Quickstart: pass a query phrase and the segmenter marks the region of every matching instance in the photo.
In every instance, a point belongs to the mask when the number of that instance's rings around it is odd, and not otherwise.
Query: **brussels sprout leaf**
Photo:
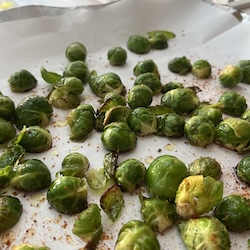
[[[57,84],[62,78],[62,76],[54,72],[51,72],[47,71],[42,65],[41,70],[41,74],[43,79],[48,83],[53,84]]]

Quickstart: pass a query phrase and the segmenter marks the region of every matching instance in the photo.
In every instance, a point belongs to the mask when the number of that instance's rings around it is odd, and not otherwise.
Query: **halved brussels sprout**
[[[191,72],[192,68],[192,66],[189,59],[184,56],[182,57],[178,57],[171,60],[168,64],[168,68],[171,72],[176,73],[180,75],[186,75],[186,74]]]
[[[241,116],[241,118],[248,121],[249,123],[250,121],[250,109],[246,110]]]
[[[86,179],[87,182],[90,188],[94,190],[99,190],[104,188],[107,183],[108,179],[105,173],[105,172],[104,168],[98,168],[100,169],[92,168],[88,170],[85,175]]]
[[[87,55],[87,50],[85,46],[82,43],[78,42],[74,42],[67,46],[65,53],[66,58],[71,62],[80,60],[85,62]]]
[[[167,92],[173,89],[182,88],[184,88],[184,85],[182,83],[178,82],[169,82],[164,85],[162,87],[161,93],[165,94]]]
[[[243,83],[250,84],[250,60],[240,60],[237,65],[239,68],[240,66],[241,72],[242,70],[242,75],[241,82]]]
[[[8,186],[13,175],[13,166],[7,165],[5,167],[1,167],[0,170],[0,189],[4,188]]]
[[[4,120],[6,119],[0,118],[0,144],[3,144],[14,138],[16,135],[16,129],[13,124],[9,121]]]
[[[0,118],[2,118],[6,120],[11,120],[13,118],[15,110],[15,105],[13,100],[9,97],[4,95],[0,92]]]
[[[175,34],[172,32],[164,30],[155,30],[147,32],[148,36],[148,39],[151,44],[152,49],[160,50],[163,49],[168,48],[168,40],[175,38]]]
[[[131,51],[138,54],[145,54],[149,52],[151,48],[151,44],[147,38],[141,35],[134,35],[130,36],[127,42],[127,48]]]
[[[196,78],[201,79],[205,79],[210,77],[211,76],[212,68],[209,62],[203,59],[199,59],[201,60],[198,60],[193,63],[191,72]]]
[[[158,67],[155,62],[151,59],[146,59],[148,60],[139,61],[136,65],[133,70],[135,76],[137,76],[144,73],[150,72],[154,73],[160,80],[160,76],[159,72]]]
[[[108,180],[115,177],[115,171],[117,167],[118,154],[113,152],[109,152],[104,155],[103,163],[104,173],[106,177],[107,181]]]
[[[109,61],[111,65],[116,66],[123,66],[126,62],[127,57],[127,53],[125,49],[121,47],[115,47],[110,49],[109,48],[108,54],[107,56]]]
[[[242,72],[240,67],[232,65],[228,65],[220,72],[219,76],[219,80],[220,82],[224,87],[231,88],[235,86],[241,82],[242,76]]]
[[[82,82],[79,78],[75,77],[71,76],[73,77],[63,77],[58,84],[55,85],[55,88],[63,92],[78,95],[82,94],[83,90],[84,92],[84,87]]]
[[[249,185],[250,185],[250,156],[246,156],[242,158],[236,166],[235,168],[237,177],[242,181]]]

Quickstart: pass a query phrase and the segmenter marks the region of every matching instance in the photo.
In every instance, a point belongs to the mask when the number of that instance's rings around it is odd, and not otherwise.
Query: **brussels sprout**
[[[184,85],[182,83],[178,82],[170,82],[162,86],[162,88],[161,93],[165,94],[167,92],[173,89],[182,88],[184,88]]]
[[[115,171],[117,167],[117,164],[118,154],[113,152],[109,152],[104,155],[103,163],[104,173],[106,177],[107,181],[108,180],[115,177]]]
[[[242,181],[249,185],[250,185],[250,156],[245,156],[245,158],[244,156],[236,166],[235,168],[237,177]]]
[[[137,159],[131,158],[125,160],[118,164],[115,174],[115,179],[118,185],[121,187],[122,191],[129,192],[131,193],[141,186],[144,181],[145,173],[146,169],[144,164],[139,160]]]
[[[7,148],[7,149],[0,157],[0,168],[2,168],[6,166],[14,166],[17,162],[21,161],[24,155],[25,151],[25,150],[22,146],[18,145],[11,145],[11,146]]]
[[[127,222],[126,222],[121,228],[118,234],[118,236],[115,247],[115,250],[125,250],[123,249],[130,250],[139,249],[150,250],[154,249],[155,250],[160,250],[160,245],[155,233],[153,231],[147,224],[142,221],[138,220],[131,220]]]
[[[201,59],[199,60],[198,60],[193,63],[191,72],[196,78],[201,79],[205,79],[210,77],[211,76],[212,68],[209,62],[205,60]]]
[[[100,205],[103,210],[113,222],[117,220],[124,206],[124,201],[123,194],[119,186],[115,184],[115,185],[112,186],[101,196],[100,201]]]
[[[147,38],[141,35],[134,35],[130,36],[127,42],[127,48],[131,51],[137,54],[145,54],[149,52],[151,48],[151,44]]]
[[[77,177],[69,176],[60,176],[54,180],[50,185],[47,192],[47,199],[50,205],[58,212],[71,215],[72,214],[79,213],[83,211],[83,210],[87,208],[87,189],[85,180]]]
[[[250,122],[250,109],[246,110],[241,116],[241,118],[249,122]]]
[[[83,90],[84,92],[84,87],[82,82],[79,78],[75,77],[63,77],[60,81],[55,87],[57,89],[63,92],[78,95],[82,94]]]
[[[116,66],[123,66],[126,62],[127,57],[127,53],[125,49],[121,47],[115,47],[110,49],[109,48],[108,54],[107,56],[109,61],[111,65]]]
[[[216,206],[218,205],[222,198],[223,194],[223,182],[217,180],[212,177],[208,176],[204,177],[203,175],[192,175],[194,176],[189,176],[183,179],[178,188],[175,199],[176,207],[176,211],[178,215],[185,219],[193,217],[197,217],[212,210]]]
[[[63,158],[62,163],[62,169],[58,172],[61,174],[65,176],[72,176],[76,177],[83,178],[89,167],[89,161],[87,157],[82,154],[78,152],[73,152],[69,153]]]
[[[17,106],[15,110],[15,114],[14,119],[16,125],[20,130],[25,124],[27,127],[31,126],[38,125],[42,127],[45,127],[49,125],[49,122],[52,115],[53,111],[52,105],[49,103],[48,99],[42,96],[36,95],[32,95],[34,96],[28,96],[22,99],[22,100]]]
[[[0,91],[0,118],[2,118],[6,120],[11,120],[13,118],[15,110],[15,105],[13,101],[12,101],[10,97],[3,95]]]
[[[127,101],[130,108],[134,109],[138,107],[149,107],[152,102],[153,98],[153,92],[149,86],[142,84],[140,85],[136,85],[131,88],[128,93],[127,97]]]
[[[145,183],[148,190],[154,197],[160,197],[158,198],[168,199],[173,201],[175,198],[176,192],[180,183],[187,175],[187,169],[185,165],[182,161],[175,157],[170,155],[161,155],[154,159],[150,164],[146,171],[145,178]]]
[[[25,244],[21,244],[13,247],[12,250],[50,250],[50,248],[46,246],[40,246],[32,244],[28,244],[24,243]]]
[[[140,208],[141,215],[146,224],[149,225],[151,229],[155,232],[163,233],[166,230],[172,226],[175,222],[177,218],[176,210],[175,209],[174,204],[170,203],[167,199],[153,198],[146,198],[141,195],[140,194],[141,210]]]
[[[82,82],[83,84],[87,83],[89,75],[89,72],[88,67],[86,63],[80,60],[79,60],[71,62],[64,70],[63,73],[63,77],[75,77],[79,78]]]
[[[22,205],[19,199],[11,196],[6,195],[4,196],[0,196],[0,232],[2,232],[14,226],[19,220],[21,216],[23,210]]]
[[[218,179],[221,177],[222,173],[221,167],[219,163],[214,159],[210,157],[198,157],[200,158],[196,159],[188,165],[187,170],[188,168],[188,174],[191,175],[200,175],[213,177],[214,179]]]
[[[51,182],[51,176],[50,172],[48,168],[41,160],[37,159],[28,159],[23,161],[19,164],[13,167],[13,175],[10,181],[10,186],[15,189],[28,192],[36,191],[48,188]]]
[[[104,168],[100,168],[98,169],[92,168],[87,171],[85,175],[87,182],[90,188],[95,190],[99,190],[105,187],[106,184],[108,180],[106,176]]]
[[[85,62],[87,55],[87,50],[85,46],[82,43],[78,42],[73,42],[66,48],[65,55],[67,59],[71,62],[80,60]]]
[[[215,209],[214,212],[214,216],[218,219],[226,226],[229,231],[233,231],[242,232],[250,229],[250,199],[247,198],[241,195],[233,194],[224,197]]]
[[[52,137],[49,131],[49,130],[43,128],[39,126],[31,126],[27,128],[24,125],[24,127],[17,136],[16,141],[15,143],[21,145],[27,152],[34,153],[39,153],[48,150],[52,147]]]
[[[0,189],[7,187],[9,184],[13,174],[13,166],[7,165],[9,166],[7,166],[0,168]]]
[[[26,92],[32,90],[37,85],[37,81],[35,77],[28,71],[24,69],[14,73],[10,76],[8,80],[9,84],[10,87],[13,92],[19,92],[17,93]]]
[[[191,72],[192,68],[192,66],[189,59],[188,59],[184,56],[182,57],[178,57],[171,60],[168,64],[168,68],[171,72],[176,73],[180,75],[186,75],[186,74]]]
[[[175,113],[168,113],[170,114],[166,114],[161,117],[158,117],[158,128],[157,135],[165,136],[169,137],[178,138],[182,137],[184,134],[184,129],[185,121],[183,117]]]
[[[200,218],[194,218],[186,220],[183,220],[178,223],[178,230],[180,233],[185,245],[188,250],[194,249],[199,250],[207,249],[222,250],[231,250],[230,246],[231,244],[229,235],[228,231],[224,225],[217,219],[213,217],[202,217]]]
[[[239,67],[240,67],[242,74],[241,82],[243,83],[250,84],[250,60],[240,60],[237,65]]]
[[[190,113],[197,107],[199,103],[199,99],[196,93],[193,89],[189,88],[178,88],[169,91],[164,94],[163,95],[161,99],[161,105],[170,108],[179,114],[188,114]]]
[[[161,93],[162,85],[160,80],[154,73],[150,72],[145,72],[147,73],[143,73],[137,76],[134,82],[134,85],[142,85],[142,84],[147,86],[152,90],[154,95]]]
[[[16,134],[16,130],[14,126],[10,121],[6,121],[5,119],[1,118],[0,119],[0,144],[3,144],[14,138]]]
[[[148,107],[157,117],[171,113],[176,113],[171,109],[161,105],[156,105],[154,106],[150,106]]]
[[[148,39],[151,44],[151,48],[154,49],[159,50],[163,49],[168,48],[168,40],[171,39],[175,38],[175,34],[173,32],[162,30],[156,30],[148,32],[147,31],[148,37]]]
[[[125,87],[122,82],[119,76],[115,73],[110,72],[102,74],[103,75],[98,76],[96,71],[94,70],[90,73],[89,80],[89,85],[94,94],[96,94],[98,96],[103,98],[108,93],[113,92],[121,95],[125,95],[126,91]]]
[[[106,109],[105,111],[111,107],[119,105],[124,106],[126,105],[126,98],[122,95],[118,94],[114,92],[111,92],[107,93],[104,97],[103,104],[104,106],[106,102],[112,101],[112,105],[107,108]]]
[[[228,118],[218,124],[215,130],[216,132],[214,140],[215,143],[221,145],[226,148],[232,150],[242,153],[246,152],[250,149],[249,144],[250,146],[250,122],[243,120],[239,118]]]
[[[212,143],[214,139],[215,133],[215,126],[212,121],[202,116],[193,116],[185,122],[184,129],[185,134],[189,141],[191,145],[203,147]]]
[[[157,131],[157,120],[156,116],[150,109],[143,107],[139,107],[132,110],[132,111],[128,118],[127,123],[133,132],[137,135],[142,136],[156,133]]]
[[[241,82],[242,76],[242,72],[240,67],[232,65],[228,65],[220,72],[219,76],[219,80],[220,82],[224,87],[231,88],[235,86]]]
[[[240,116],[246,111],[247,107],[247,103],[245,97],[234,91],[226,91],[228,92],[224,92],[219,98],[219,103],[223,105],[221,109],[223,113],[234,116]]]
[[[87,243],[87,246],[85,246],[85,249],[96,249],[96,247],[101,237],[102,232],[103,230],[101,222],[101,211],[97,204],[93,203],[88,205],[88,207],[79,214],[74,222],[72,232],[83,240]]]
[[[151,59],[146,59],[148,60],[139,61],[136,65],[133,70],[135,76],[137,76],[144,73],[150,72],[154,73],[160,80],[160,76],[159,72],[158,67],[155,62]]]
[[[135,134],[126,123],[122,122],[112,122],[104,127],[104,131],[102,132],[101,139],[103,146],[108,150],[114,152],[124,152],[132,150],[135,148],[137,141],[136,135]]]

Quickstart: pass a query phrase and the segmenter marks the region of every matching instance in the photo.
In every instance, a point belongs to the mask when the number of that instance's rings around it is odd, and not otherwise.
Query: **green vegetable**
[[[200,250],[207,249],[216,250],[220,249],[221,250],[230,250],[230,244],[231,246],[230,237],[228,231],[224,225],[217,219],[213,217],[203,217],[199,218],[194,218],[186,220],[183,220],[178,223],[178,229],[180,233],[185,245],[188,250],[193,250],[191,249]]]
[[[48,102],[48,99],[42,96],[36,95],[32,95],[24,98],[21,101],[17,106],[15,110],[15,116],[14,118],[16,126],[20,129],[22,129],[25,124],[27,127],[31,126],[38,125],[42,127],[47,127],[49,124],[53,111],[52,105]]]
[[[4,95],[0,92],[0,118],[2,118],[6,120],[11,120],[13,118],[15,110],[15,105],[13,100],[9,97]]]
[[[235,86],[241,82],[242,76],[242,72],[240,66],[228,65],[220,72],[219,76],[219,80],[220,82],[224,87],[231,88]]]
[[[215,209],[214,212],[214,216],[218,219],[226,226],[229,231],[234,231],[241,232],[246,231],[250,229],[250,199],[241,195],[235,194],[231,194],[233,195],[228,195],[224,197]]]
[[[132,158],[129,158],[119,163],[116,169],[115,175],[115,179],[118,185],[121,187],[122,191],[129,192],[131,193],[141,186],[144,181],[145,174],[146,170],[145,166],[140,160]]]
[[[85,175],[87,182],[90,188],[95,190],[99,190],[105,187],[106,184],[108,180],[108,178],[106,177],[104,168],[94,169],[96,168],[92,168],[88,170]]]
[[[41,70],[41,75],[44,81],[51,84],[55,84],[55,85],[59,83],[63,77],[63,76],[55,72],[53,72],[47,71],[42,65]]]
[[[193,63],[191,72],[196,78],[201,79],[206,79],[210,77],[211,76],[212,68],[209,62],[205,60],[201,59],[199,60],[198,60]]]
[[[215,133],[215,126],[213,122],[206,118],[202,116],[193,116],[185,122],[184,129],[185,134],[189,141],[191,145],[204,147],[212,143],[214,139]]]
[[[222,173],[221,167],[219,163],[214,159],[210,157],[200,157],[192,161],[188,166],[188,174],[191,175],[200,175],[213,177],[214,179],[218,179],[221,177]]]
[[[25,151],[25,149],[21,146],[17,144],[16,146],[15,144],[10,146],[9,146],[5,152],[0,156],[0,168],[4,168],[6,166],[14,166],[17,162],[21,161],[24,155]]]
[[[240,60],[237,65],[241,70],[242,74],[241,82],[243,83],[250,84],[250,60]]]
[[[150,250],[154,249],[155,250],[160,250],[160,245],[157,238],[155,233],[153,231],[147,224],[142,221],[138,220],[131,220],[127,222],[121,227],[121,228],[118,234],[118,236],[114,250],[119,250],[132,250],[139,249]]]
[[[13,167],[9,165],[6,166],[1,168],[0,169],[0,189],[7,187],[9,184],[13,174]]]
[[[72,214],[79,213],[83,211],[83,210],[87,208],[87,189],[85,180],[77,177],[69,176],[59,176],[51,183],[48,189],[47,194],[47,199],[50,205],[58,212],[71,215]]]
[[[15,189],[28,192],[31,192],[46,189],[44,188],[50,187],[49,186],[51,182],[51,175],[49,170],[47,166],[41,160],[37,159],[27,159],[25,160],[24,160],[13,168],[13,175],[10,181],[10,186]]]
[[[105,126],[103,133],[102,131],[101,139],[103,146],[108,150],[114,152],[124,152],[132,150],[135,148],[137,141],[136,135],[135,134],[129,127],[126,123],[122,122],[113,122]]]
[[[241,118],[249,122],[250,122],[250,109],[246,110],[242,115]]]
[[[73,42],[66,48],[65,55],[67,59],[71,62],[80,60],[85,62],[87,55],[87,50],[85,46],[82,43],[78,42]]]
[[[217,180],[212,177],[208,176],[204,177],[203,175],[192,175],[194,176],[189,176],[183,179],[178,188],[175,199],[176,207],[176,211],[179,216],[185,219],[190,218],[194,218],[211,211],[214,207],[218,205],[222,198],[223,194],[223,182]]]
[[[125,106],[126,104],[126,98],[122,95],[118,94],[114,92],[110,92],[108,93],[104,96],[103,103],[102,107],[98,110],[101,111],[102,111],[104,105],[105,106],[107,102],[107,104],[108,108],[105,108],[106,112],[110,107],[121,105],[121,106]]]
[[[127,42],[127,48],[131,51],[137,54],[145,54],[149,52],[151,48],[151,44],[147,38],[141,35],[134,35],[130,36]]]
[[[178,187],[181,182],[187,175],[187,169],[185,165],[182,161],[175,157],[170,155],[161,155],[156,158],[151,162],[146,171],[145,180],[146,187],[149,192],[153,197],[157,197],[165,199],[174,200]]]
[[[9,84],[10,87],[13,92],[19,92],[17,93],[25,92],[29,91],[36,87],[37,83],[37,81],[35,77],[28,71],[24,69],[14,73],[10,76],[8,80]]]
[[[188,59],[184,56],[182,57],[178,57],[171,60],[168,64],[168,69],[172,72],[181,75],[186,75],[186,74],[191,72],[192,70],[192,66],[189,59]]]
[[[125,49],[121,47],[115,47],[110,49],[109,48],[108,54],[107,56],[109,61],[111,65],[116,66],[123,66],[126,62],[127,57],[127,53]]]
[[[184,88],[184,85],[182,83],[178,82],[169,82],[164,85],[162,87],[161,93],[165,94],[167,92],[173,89],[182,88]]]
[[[55,88],[65,93],[69,93],[77,95],[83,94],[81,93],[84,91],[84,87],[82,82],[79,78],[75,77],[71,76],[73,77],[63,77],[58,84],[55,85]]]
[[[8,195],[3,195],[5,196],[0,196],[0,232],[2,232],[14,226],[19,220],[21,216],[23,210],[22,205],[19,199]]]
[[[148,36],[148,39],[151,44],[151,48],[154,49],[158,50],[168,48],[168,40],[175,38],[175,34],[172,32],[164,30],[153,30],[155,31],[151,31],[147,32]]]
[[[136,65],[133,70],[135,76],[137,76],[144,73],[150,72],[154,73],[160,80],[160,76],[159,72],[158,67],[155,62],[151,59],[146,59],[148,60],[139,61]]]
[[[16,130],[14,126],[10,121],[8,121],[4,120],[6,119],[0,118],[0,144],[2,144],[6,143],[10,140],[14,138],[16,135]]]
[[[115,177],[115,171],[117,167],[118,154],[113,152],[109,152],[109,153],[104,154],[103,164],[104,172],[105,175],[108,180]]]
[[[237,177],[242,181],[247,184],[250,185],[250,156],[246,156],[242,158],[236,166],[236,169],[235,167]]]
[[[50,248],[46,246],[40,246],[32,244],[28,244],[24,243],[25,244],[21,244],[13,247],[12,250],[50,250]]]

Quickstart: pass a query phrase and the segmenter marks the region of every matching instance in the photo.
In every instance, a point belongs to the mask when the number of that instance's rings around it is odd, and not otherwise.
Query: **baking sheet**
[[[9,22],[0,24],[1,47],[0,58],[0,80],[2,93],[11,97],[17,105],[26,95],[37,94],[47,95],[51,87],[43,81],[40,74],[40,69],[43,65],[47,70],[61,73],[68,63],[65,57],[65,48],[74,41],[80,41],[87,47],[88,53],[87,62],[90,70],[95,69],[99,75],[106,72],[115,72],[120,76],[127,89],[133,86],[133,68],[138,61],[145,59],[153,59],[158,66],[163,84],[173,80],[183,82],[185,86],[199,86],[202,91],[198,93],[201,100],[216,102],[221,94],[226,90],[219,85],[218,78],[218,71],[229,64],[235,64],[242,59],[250,59],[250,27],[248,22],[240,22],[230,14],[197,0],[160,0],[156,1],[144,0],[124,0],[102,8],[74,10],[55,17],[43,17]],[[46,199],[46,190],[29,194],[8,189],[4,189],[5,193],[17,196],[23,204],[24,211],[17,225],[0,235],[1,250],[10,249],[14,246],[24,242],[47,245],[52,249],[66,249],[73,250],[84,249],[85,243],[72,233],[72,227],[76,216],[69,216],[58,213],[50,207]],[[138,137],[137,147],[131,152],[120,154],[119,161],[129,158],[138,158],[147,166],[155,157],[165,154],[174,155],[187,164],[201,156],[207,156],[214,157],[221,164],[223,171],[222,179],[225,184],[224,196],[231,193],[240,193],[249,197],[249,188],[244,185],[237,180],[234,173],[234,167],[242,157],[234,152],[212,145],[202,148],[190,146],[185,138],[176,140],[152,136]],[[38,158],[43,160],[50,169],[53,180],[56,172],[61,168],[62,159],[70,152],[79,152],[83,154],[89,159],[91,168],[97,168],[102,167],[103,156],[107,151],[103,149],[100,139],[100,133],[94,131],[84,143],[70,142],[68,137],[69,129],[65,124],[65,118],[69,111],[55,109],[51,124],[48,128],[53,136],[53,146],[49,151],[38,154],[27,154],[26,158]],[[161,51],[152,51],[145,55],[136,55],[129,51],[126,65],[122,67],[112,67],[107,60],[107,50],[114,46],[121,46],[125,48],[128,37],[135,33],[145,35],[148,30],[163,29],[172,31],[176,34],[176,38],[170,41],[168,49]],[[119,219],[113,223],[108,219],[106,214],[102,213],[102,220],[105,234],[97,249],[114,249],[115,242],[121,225],[125,222],[132,219],[141,219],[139,211],[140,204],[137,194],[129,195],[125,194],[125,206]],[[167,66],[168,62],[175,57],[185,55],[193,62],[198,59],[206,59],[214,66],[211,79],[198,81],[190,75],[181,77],[168,71]],[[7,80],[12,73],[23,68],[33,73],[38,80],[38,85],[32,92],[21,94],[15,94],[10,91]],[[181,239],[174,226],[163,234],[158,236],[162,249],[185,249]],[[232,244],[232,249],[247,249],[247,241],[249,237],[249,232],[244,233],[230,233]],[[82,97],[82,103],[90,103],[96,108],[100,105],[97,99],[86,84]],[[250,106],[249,96],[250,92],[249,86],[241,84],[233,89],[247,97]],[[89,190],[88,203],[95,202],[99,205],[100,193]],[[159,103],[160,96],[154,98],[154,104]]]

